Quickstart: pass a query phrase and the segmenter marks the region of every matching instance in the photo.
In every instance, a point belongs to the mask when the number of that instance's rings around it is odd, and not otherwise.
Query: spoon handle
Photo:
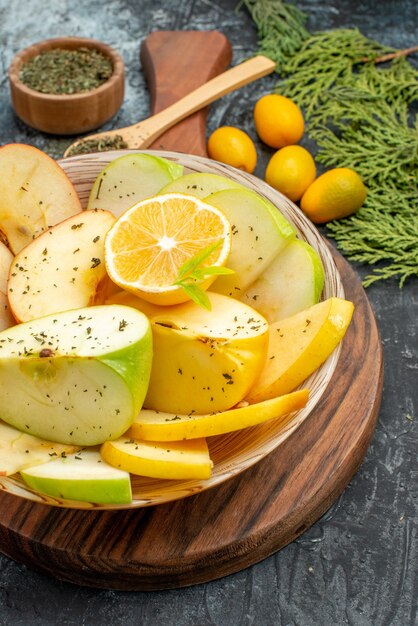
[[[146,148],[161,134],[178,122],[230,92],[270,73],[274,70],[275,64],[272,60],[260,55],[238,65],[217,76],[168,107],[155,115],[126,129],[128,142],[132,131],[132,139],[138,141],[138,134],[142,140],[136,147]]]
[[[89,139],[98,139],[104,136],[121,136],[130,149],[145,149],[162,134],[178,122],[230,92],[270,73],[275,69],[276,64],[269,58],[259,55],[232,68],[217,76],[160,112],[142,121],[127,127],[94,134],[77,141],[69,146],[63,156],[69,156],[72,148],[80,143]]]

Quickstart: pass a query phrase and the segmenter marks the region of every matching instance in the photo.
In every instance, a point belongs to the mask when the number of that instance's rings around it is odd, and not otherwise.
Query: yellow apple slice
[[[56,225],[35,239],[19,253],[15,257],[10,270],[8,286],[8,295],[10,307],[16,319],[25,322],[54,313],[100,303],[99,293],[108,280],[104,260],[104,244],[105,236],[116,219],[110,212],[98,209],[82,212]]]
[[[269,344],[268,355],[264,368],[246,398],[248,402],[254,404],[292,391],[317,369],[330,355],[343,337],[348,327],[352,317],[354,306],[351,302],[340,298],[332,297],[292,316],[271,325],[269,331]]]
[[[250,389],[265,363],[268,341],[268,325],[265,319],[250,307],[230,297],[215,293],[207,292],[212,307],[209,311],[192,302],[171,306],[159,306],[151,304],[123,291],[107,301],[137,308],[147,315],[151,321],[154,353],[150,383],[144,405],[146,408],[173,413],[188,414],[192,412],[203,414],[226,410],[240,402]]]
[[[123,436],[116,440],[105,442],[101,447],[101,455],[106,462],[115,467],[137,475],[165,479],[206,479],[210,477],[212,465],[205,439],[197,439],[190,441],[180,441],[167,443],[163,442],[148,442],[132,439],[127,436]]]
[[[7,283],[10,267],[13,260],[13,255],[7,247],[7,246],[0,241],[0,331],[8,328],[14,325],[15,321],[10,311],[9,302],[7,296]]]
[[[203,415],[178,415],[150,410],[142,409],[130,428],[129,433],[133,438],[149,441],[176,441],[193,439],[223,434],[256,425],[272,419],[280,420],[280,424],[285,424],[291,419],[292,413],[304,407],[308,400],[310,390],[305,389],[256,404],[244,406],[213,414]]]
[[[80,447],[73,445],[67,445],[49,441],[24,433],[5,423],[0,421],[0,475],[11,475],[30,467],[48,462],[59,457],[79,451]]]
[[[77,194],[71,182],[65,173],[55,161],[40,150],[32,146],[20,144],[9,144],[0,148],[0,230],[6,238],[11,250],[15,254],[45,230],[82,210]]]

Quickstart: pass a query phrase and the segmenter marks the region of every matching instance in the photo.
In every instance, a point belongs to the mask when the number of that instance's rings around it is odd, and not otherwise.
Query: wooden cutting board
[[[326,511],[343,490],[361,463],[375,426],[382,390],[382,348],[373,312],[358,278],[339,253],[331,251],[341,274],[347,298],[355,303],[356,309],[353,321],[345,337],[336,370],[325,394],[310,416],[290,438],[260,462],[235,478],[216,488],[177,502],[150,508],[124,511],[69,510],[40,505],[0,492],[0,550],[11,558],[28,566],[66,581],[95,587],[129,590],[151,590],[177,587],[209,581],[240,570],[261,560],[278,550],[301,534]],[[174,80],[175,65],[172,55],[179,54],[179,68],[192,42],[200,41],[193,50],[194,63],[187,63],[189,74],[195,74],[197,81],[202,79],[202,68],[198,61],[199,49],[210,60],[210,72],[221,72],[231,50],[224,37],[212,33],[169,33],[155,33],[144,43],[141,56],[153,93],[153,111],[170,103],[170,89],[166,90],[164,105],[159,100],[159,91],[164,89],[164,70],[172,84],[172,100],[180,97],[181,74]],[[164,135],[154,147],[203,154],[205,144],[204,117],[194,121],[191,133],[188,119]],[[186,52],[181,52],[180,42],[187,39]],[[213,65],[215,50],[219,53],[218,65]],[[217,44],[213,54],[208,53],[211,44]],[[197,86],[197,82],[187,86],[188,91]],[[174,50],[169,44],[175,40]]]
[[[232,48],[227,38],[221,33],[217,31],[157,31],[148,36],[141,46],[140,57],[144,73],[146,77],[151,99],[152,114],[157,113],[217,75],[226,70],[232,59]],[[207,156],[206,147],[206,129],[207,107],[188,117],[159,137],[148,149],[168,150],[203,156]]]

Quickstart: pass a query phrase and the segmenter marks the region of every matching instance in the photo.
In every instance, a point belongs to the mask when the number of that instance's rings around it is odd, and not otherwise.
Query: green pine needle
[[[350,81],[354,70],[363,58],[373,58],[380,54],[393,51],[365,38],[357,29],[339,29],[339,30],[315,33],[304,44],[299,52],[287,62],[284,68],[286,77],[276,90],[295,100],[299,105],[304,107],[306,116],[308,119],[317,107],[327,100],[329,91],[334,85]]]
[[[200,306],[207,309],[207,310],[211,310],[211,304],[206,292],[200,287],[196,284],[190,283],[174,283],[181,286],[190,299]]]
[[[260,40],[260,53],[267,56],[276,62],[276,71],[280,73],[287,61],[295,55],[301,47],[304,41],[308,39],[310,35],[305,26],[308,17],[295,6],[281,1],[261,0],[242,0],[238,7],[245,6],[250,13],[258,29]]]
[[[308,125],[308,134],[317,144],[316,160],[327,167],[351,167],[362,177],[368,189],[367,201],[354,216],[330,223],[326,226],[340,249],[351,259],[371,265],[379,264],[363,282],[368,286],[379,280],[396,277],[402,287],[407,279],[418,276],[418,120],[412,114],[411,104],[418,100],[418,72],[405,58],[399,57],[381,66],[374,61],[393,50],[367,38],[357,29],[338,29],[310,34],[305,30],[306,16],[291,5],[278,0],[246,0],[245,4],[258,28],[260,51],[280,63],[277,69],[282,79],[276,86],[276,91],[294,100],[303,108]]]

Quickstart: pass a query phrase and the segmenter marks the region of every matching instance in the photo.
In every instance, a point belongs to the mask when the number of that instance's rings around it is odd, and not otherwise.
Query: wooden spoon
[[[222,96],[242,86],[271,73],[275,68],[275,63],[269,58],[259,55],[232,68],[214,78],[160,112],[140,122],[127,127],[93,134],[76,141],[66,149],[64,156],[67,156],[73,147],[87,140],[119,135],[126,143],[128,148],[139,149],[147,148],[154,140],[169,128],[188,116],[218,99]]]

